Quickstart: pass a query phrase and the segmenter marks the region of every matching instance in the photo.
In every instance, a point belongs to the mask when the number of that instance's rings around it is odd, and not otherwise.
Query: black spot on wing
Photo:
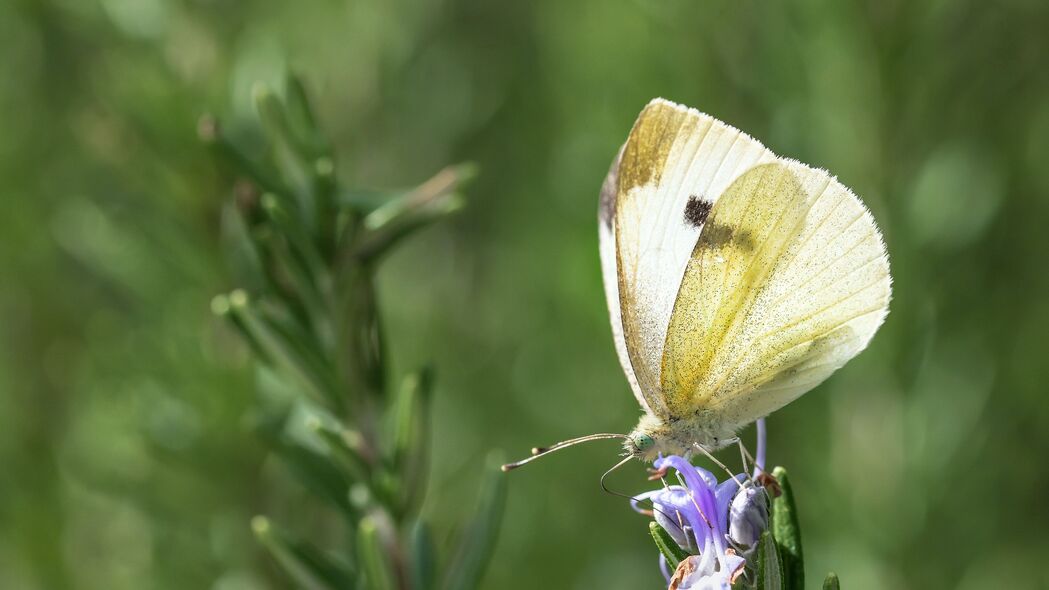
[[[700,198],[695,195],[691,195],[686,204],[684,211],[684,222],[693,227],[699,227],[704,224],[711,210],[712,206],[711,202]]]

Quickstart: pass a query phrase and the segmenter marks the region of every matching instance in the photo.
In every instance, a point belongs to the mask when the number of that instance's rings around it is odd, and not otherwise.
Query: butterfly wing
[[[653,404],[662,411],[663,407],[660,399],[655,398],[650,402],[638,382],[631,363],[624,335],[619,296],[617,265],[617,258],[615,248],[614,220],[615,202],[617,198],[618,176],[618,168],[622,154],[622,150],[614,161],[602,186],[599,204],[599,246],[602,271],[615,348],[625,375],[636,398],[644,411],[655,414]]]
[[[733,181],[713,207],[687,263],[668,328],[660,375],[664,403],[672,416],[714,411],[721,420],[740,427],[775,410],[816,386],[865,347],[885,317],[890,296],[890,280],[886,250],[872,217],[856,196],[827,174],[796,162],[781,160],[751,167]]]
[[[633,391],[645,410],[665,418],[670,415],[662,388],[661,369],[668,328],[680,286],[706,218],[717,198],[741,172],[761,163],[775,161],[775,156],[751,137],[707,115],[657,98],[642,111],[602,187],[599,217],[600,250],[606,293],[617,352]]]

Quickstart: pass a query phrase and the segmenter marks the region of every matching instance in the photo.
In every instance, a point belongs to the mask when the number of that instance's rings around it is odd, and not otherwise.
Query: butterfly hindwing
[[[714,205],[686,266],[666,336],[661,375],[663,401],[671,415],[680,417],[699,412],[716,412],[722,419],[740,426],[772,412],[816,385],[865,347],[886,314],[890,291],[887,256],[872,217],[855,195],[824,172],[785,159],[753,167],[736,178]]]

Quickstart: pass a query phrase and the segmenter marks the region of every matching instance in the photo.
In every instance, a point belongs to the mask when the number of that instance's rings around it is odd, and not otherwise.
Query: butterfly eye
[[[652,447],[655,443],[654,439],[650,436],[645,434],[638,434],[632,439],[637,448],[642,451],[645,451]]]

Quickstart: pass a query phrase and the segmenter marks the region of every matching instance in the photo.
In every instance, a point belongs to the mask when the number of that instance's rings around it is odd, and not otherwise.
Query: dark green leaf
[[[827,574],[822,586],[823,590],[840,590],[840,583],[838,577],[833,571]]]
[[[309,590],[342,590],[356,587],[353,572],[349,564],[321,551],[309,543],[292,539],[286,534],[275,527],[266,517],[256,516],[252,521],[252,529],[257,539],[266,547],[297,586]]]
[[[310,103],[304,84],[298,76],[288,72],[285,85],[285,112],[290,133],[294,138],[302,159],[309,163],[309,172],[313,183],[312,190],[315,198],[317,212],[318,248],[324,256],[330,259],[334,253],[337,236],[339,232],[339,218],[335,195],[336,190],[334,158],[331,145],[320,128],[313,108]]]
[[[383,339],[380,318],[378,314],[374,280],[371,269],[365,265],[350,261],[337,275],[340,297],[336,310],[339,315],[336,320],[338,358],[341,381],[346,384],[346,393],[359,399],[376,398],[385,395],[385,369],[382,361]]]
[[[253,331],[239,314],[234,312],[229,295],[220,294],[214,297],[211,302],[211,310],[217,316],[228,320],[233,327],[249,346],[256,357],[263,363],[272,364],[273,360]]]
[[[283,436],[270,443],[299,483],[322,498],[330,502],[341,510],[351,522],[356,521],[359,516],[356,508],[351,505],[348,496],[348,492],[351,483],[344,473],[335,465],[330,457],[308,446],[289,439]]]
[[[219,158],[238,172],[247,176],[263,190],[273,192],[289,198],[292,193],[279,177],[271,172],[267,167],[261,165],[248,156],[224,134],[217,120],[210,116],[204,115],[198,123],[198,134],[203,142],[210,146]]]
[[[372,590],[395,590],[395,571],[390,559],[390,552],[382,535],[377,522],[372,516],[366,516],[359,524],[357,533],[357,552],[359,565],[367,581],[367,589]]]
[[[232,203],[227,203],[222,209],[221,219],[223,248],[237,284],[244,286],[250,292],[262,292],[270,288],[257,245],[253,239],[242,211]]]
[[[367,215],[364,221],[366,231],[354,250],[360,259],[371,260],[385,253],[397,242],[414,231],[461,209],[465,202],[459,191],[477,175],[477,167],[472,164],[459,164],[442,170],[432,178],[402,196],[387,202]]]
[[[687,552],[679,547],[669,534],[657,523],[653,521],[649,523],[650,533],[658,549],[663,555],[672,571],[677,568],[678,564],[689,556]]]
[[[299,77],[289,72],[286,77],[285,84],[285,111],[289,128],[305,153],[314,158],[331,158],[330,148],[325,140],[322,132],[317,124],[317,120],[302,81]]]
[[[355,190],[344,190],[336,195],[336,202],[342,208],[349,208],[366,215],[393,201],[401,199],[411,191],[397,190],[389,191],[357,189]]]
[[[505,461],[500,452],[491,452],[486,461],[480,496],[472,515],[461,535],[457,550],[449,568],[443,584],[444,590],[473,590],[478,588],[494,547],[505,503],[507,478],[503,474],[500,467]]]
[[[344,428],[336,424],[327,424],[318,419],[313,419],[308,425],[326,444],[335,462],[354,479],[361,481],[367,481],[369,470],[369,465],[363,456],[361,435],[355,431]]]
[[[800,527],[796,506],[793,498],[792,489],[787,472],[783,467],[776,467],[773,471],[773,475],[778,481],[782,492],[779,497],[773,498],[770,525],[771,530],[782,559],[785,581],[788,588],[795,589],[804,588],[804,578],[803,557]]]
[[[433,590],[436,577],[436,559],[432,539],[427,525],[421,521],[416,521],[410,532],[411,574],[413,590]]]
[[[767,530],[761,535],[755,554],[757,559],[756,572],[756,590],[780,590],[784,589],[795,590],[803,590],[803,588],[784,585],[782,568],[779,557],[778,547]]]
[[[391,463],[400,483],[400,507],[405,510],[411,507],[420,499],[425,487],[426,470],[428,461],[430,422],[430,395],[432,387],[432,372],[427,367],[405,378],[392,407],[392,439],[391,444],[392,450]]]
[[[342,401],[337,395],[331,373],[319,366],[320,360],[309,354],[309,343],[296,341],[294,334],[254,307],[246,292],[238,289],[232,292],[226,297],[216,297],[212,302],[212,308],[215,313],[229,319],[249,343],[262,362],[278,367],[297,379],[318,402],[337,405]]]
[[[323,262],[313,242],[311,237],[287,208],[274,193],[264,193],[260,199],[261,209],[276,229],[288,242],[296,257],[296,261],[302,268],[304,273],[313,281],[319,276],[323,268]]]
[[[286,183],[292,186],[295,199],[292,214],[306,228],[309,235],[316,235],[318,212],[313,180],[314,170],[314,159],[290,128],[284,106],[275,94],[265,84],[257,83],[253,90],[256,108],[273,150],[274,158]]]

